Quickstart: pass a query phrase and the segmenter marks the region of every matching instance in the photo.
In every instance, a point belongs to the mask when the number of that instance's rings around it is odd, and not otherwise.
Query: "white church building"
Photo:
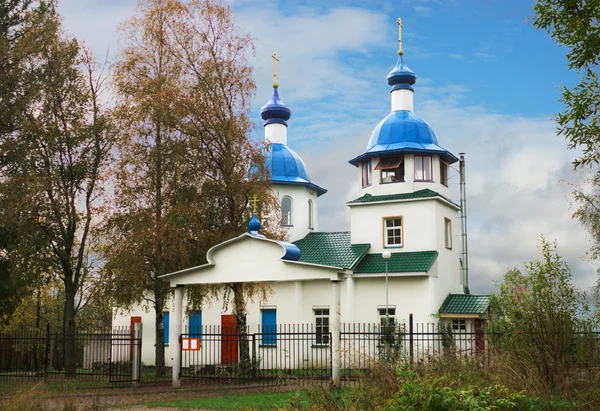
[[[330,331],[335,345],[340,323],[380,323],[387,314],[394,322],[405,323],[411,313],[415,322],[424,323],[448,319],[455,330],[480,328],[489,306],[489,298],[469,294],[467,280],[460,262],[460,201],[451,199],[449,184],[450,166],[458,166],[459,158],[441,145],[432,127],[413,111],[413,97],[416,74],[405,65],[401,55],[387,78],[391,91],[391,111],[374,129],[365,146],[356,148],[356,156],[348,161],[356,170],[356,181],[361,196],[346,203],[350,210],[350,231],[322,232],[318,230],[319,198],[328,192],[312,181],[301,158],[288,144],[288,123],[292,112],[280,98],[278,84],[274,84],[272,98],[261,110],[268,150],[267,162],[273,189],[281,203],[281,222],[289,232],[289,243],[269,239],[260,234],[260,223],[255,215],[250,222],[248,232],[212,247],[207,254],[207,263],[162,276],[176,290],[165,314],[165,333],[167,366],[179,360],[181,353],[178,340],[182,332],[194,326],[235,324],[232,311],[224,312],[221,301],[210,301],[199,312],[187,312],[184,298],[184,287],[193,284],[217,284],[241,282],[264,282],[273,290],[267,301],[248,302],[248,325],[253,331],[262,325],[313,324],[320,333],[315,336],[314,346],[327,345]],[[142,360],[146,365],[154,363],[154,314],[139,307],[126,314],[115,314],[114,325],[129,325],[140,321],[145,324]]]

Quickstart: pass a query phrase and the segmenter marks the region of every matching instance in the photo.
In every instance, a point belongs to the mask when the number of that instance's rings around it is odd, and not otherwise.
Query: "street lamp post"
[[[388,262],[391,256],[391,254],[389,251],[385,250],[382,254],[382,258],[384,259],[385,263],[385,267],[386,289],[386,323],[385,321],[386,330],[387,332],[387,328],[389,325],[389,308],[388,299],[389,295],[388,278]]]

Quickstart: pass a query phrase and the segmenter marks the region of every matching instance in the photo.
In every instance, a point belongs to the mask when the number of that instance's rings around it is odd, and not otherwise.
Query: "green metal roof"
[[[350,232],[312,232],[300,240],[293,243],[299,248],[301,253],[300,262],[325,265],[349,269],[353,268],[364,255],[370,247],[370,244],[351,244]]]
[[[379,202],[399,200],[406,200],[417,199],[434,198],[438,197],[443,199],[453,204],[454,204],[450,199],[432,190],[428,189],[424,189],[415,192],[409,193],[398,194],[388,195],[378,195],[374,196],[370,194],[366,194],[354,200],[348,202],[347,204],[357,204],[375,202]]]
[[[400,252],[392,253],[388,263],[388,273],[415,272],[428,272],[436,259],[438,255],[438,251],[420,251],[418,252]],[[385,273],[385,261],[380,254],[367,254],[355,268],[354,272],[358,274],[366,274]]]
[[[442,305],[439,311],[440,314],[486,314],[490,304],[490,295],[456,294],[449,294]]]

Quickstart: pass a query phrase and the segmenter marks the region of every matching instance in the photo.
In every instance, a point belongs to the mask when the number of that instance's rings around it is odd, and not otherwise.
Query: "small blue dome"
[[[416,74],[409,68],[403,62],[402,56],[400,57],[396,65],[392,71],[388,74],[387,79],[388,84],[392,87],[392,91],[400,89],[406,89],[413,90],[412,85],[414,85],[416,81]]]
[[[311,182],[302,159],[291,149],[286,145],[278,143],[273,143],[268,147],[265,161],[265,165],[269,172],[273,183],[298,185],[302,185],[317,191],[319,196],[327,191]]]
[[[270,101],[262,107],[260,113],[263,120],[265,120],[264,126],[274,123],[282,124],[287,126],[287,121],[291,116],[291,111],[280,98],[278,92],[278,88],[274,86],[272,97]]]
[[[253,213],[253,215],[248,225],[250,233],[251,232],[258,232],[260,228],[261,224],[256,215],[256,213]]]
[[[440,146],[433,128],[426,122],[409,110],[399,110],[391,113],[382,121],[376,126],[372,133],[365,152],[359,156],[351,160],[350,163],[356,166],[363,159],[377,155],[409,152],[416,153],[425,153],[438,154],[448,162],[453,163],[457,161],[456,157],[448,151]]]

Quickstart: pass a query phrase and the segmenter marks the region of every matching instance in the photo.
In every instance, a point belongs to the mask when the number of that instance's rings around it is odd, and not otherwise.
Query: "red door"
[[[237,319],[235,315],[221,315],[221,364],[229,364],[238,362],[238,346],[239,336],[237,324]]]
[[[135,324],[138,323],[142,323],[142,317],[140,316],[132,316],[130,319],[130,334],[131,338],[130,343],[130,359],[132,362],[133,358],[134,347],[135,329]]]
[[[475,319],[475,332],[476,352],[482,352],[485,348],[484,332],[483,327],[484,323],[482,319]]]

